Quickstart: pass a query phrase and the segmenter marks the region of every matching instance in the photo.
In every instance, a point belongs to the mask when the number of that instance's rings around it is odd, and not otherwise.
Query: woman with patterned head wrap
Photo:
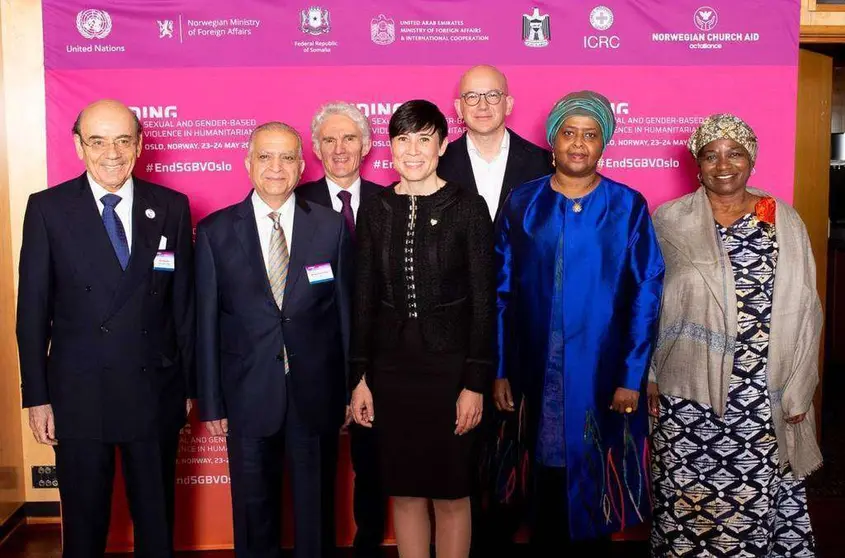
[[[558,547],[577,541],[590,546],[608,541],[611,533],[646,520],[650,510],[645,462],[647,427],[645,383],[657,323],[664,266],[644,197],[634,190],[597,173],[598,162],[614,131],[615,120],[609,101],[596,92],[584,91],[565,95],[550,111],[546,124],[548,144],[553,148],[555,172],[514,189],[505,203],[497,227],[498,289],[500,361],[494,396],[498,409],[518,411],[526,424],[525,433],[534,470],[535,518],[533,543]]]
[[[649,410],[656,418],[653,441],[654,520],[651,543],[654,556],[686,556],[815,557],[803,479],[822,464],[816,440],[812,401],[818,379],[817,367],[821,322],[820,302],[816,291],[815,264],[805,227],[797,213],[789,205],[747,185],[757,157],[758,140],[752,129],[736,115],[718,114],[706,118],[687,143],[699,167],[699,190],[662,206],[655,212],[654,223],[667,265],[658,340],[650,373]]]

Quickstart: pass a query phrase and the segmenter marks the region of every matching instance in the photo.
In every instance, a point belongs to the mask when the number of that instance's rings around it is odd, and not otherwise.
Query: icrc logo
[[[76,26],[80,34],[87,39],[104,39],[110,34],[112,27],[112,21],[110,16],[107,11],[96,9],[86,9],[78,12],[76,19]]]

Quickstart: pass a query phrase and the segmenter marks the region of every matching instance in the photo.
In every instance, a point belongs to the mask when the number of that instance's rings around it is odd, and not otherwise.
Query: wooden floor
[[[822,558],[845,558],[845,536],[842,531],[845,514],[845,499],[838,498],[811,501],[811,515],[815,533],[819,547],[817,557]],[[5,558],[61,558],[59,525],[28,525],[19,527],[0,547],[0,557]],[[645,543],[615,543],[613,556],[621,558],[648,558],[648,551]],[[235,554],[231,551],[177,552],[178,558],[233,558]],[[395,547],[385,547],[383,551],[382,558],[398,558]],[[531,555],[527,548],[523,548],[513,554],[511,558],[527,558]],[[352,552],[346,548],[338,551],[338,558],[352,558]],[[108,555],[114,558],[131,555],[116,555]],[[285,556],[293,555],[288,552]]]
[[[61,558],[60,545],[61,539],[58,525],[26,525],[18,528],[4,544],[0,545],[0,558]],[[647,546],[642,543],[615,543],[612,558],[648,558]],[[234,558],[234,551],[200,551],[176,553],[178,558]],[[395,547],[384,547],[381,558],[398,558]],[[508,558],[528,558],[532,556],[527,548],[521,548]],[[336,558],[352,558],[352,552],[348,549],[340,549]],[[128,557],[132,554],[110,554],[109,558]],[[293,556],[289,551],[285,556]],[[594,558],[611,558],[609,557],[590,557]]]

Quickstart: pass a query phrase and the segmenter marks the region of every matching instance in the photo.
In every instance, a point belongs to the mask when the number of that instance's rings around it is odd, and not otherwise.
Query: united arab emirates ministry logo
[[[524,44],[530,47],[545,47],[549,44],[550,38],[550,29],[549,14],[543,14],[541,15],[538,8],[534,6],[532,14],[523,14],[522,37]]]
[[[105,38],[109,35],[112,28],[112,21],[110,16],[107,11],[96,9],[86,9],[78,12],[76,19],[76,25],[79,32],[85,39],[101,39]]]
[[[375,44],[382,45],[387,45],[393,43],[395,40],[395,23],[393,19],[389,18],[380,13],[377,17],[372,19],[370,24],[371,30],[371,39]]]
[[[319,35],[330,31],[330,16],[328,10],[318,7],[313,6],[300,12],[300,28],[303,33],[314,35]]]

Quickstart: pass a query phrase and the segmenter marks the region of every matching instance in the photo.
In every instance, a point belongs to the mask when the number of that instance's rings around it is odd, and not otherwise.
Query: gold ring
[[[626,407],[625,410],[626,413],[631,413],[633,411],[632,407]]]

